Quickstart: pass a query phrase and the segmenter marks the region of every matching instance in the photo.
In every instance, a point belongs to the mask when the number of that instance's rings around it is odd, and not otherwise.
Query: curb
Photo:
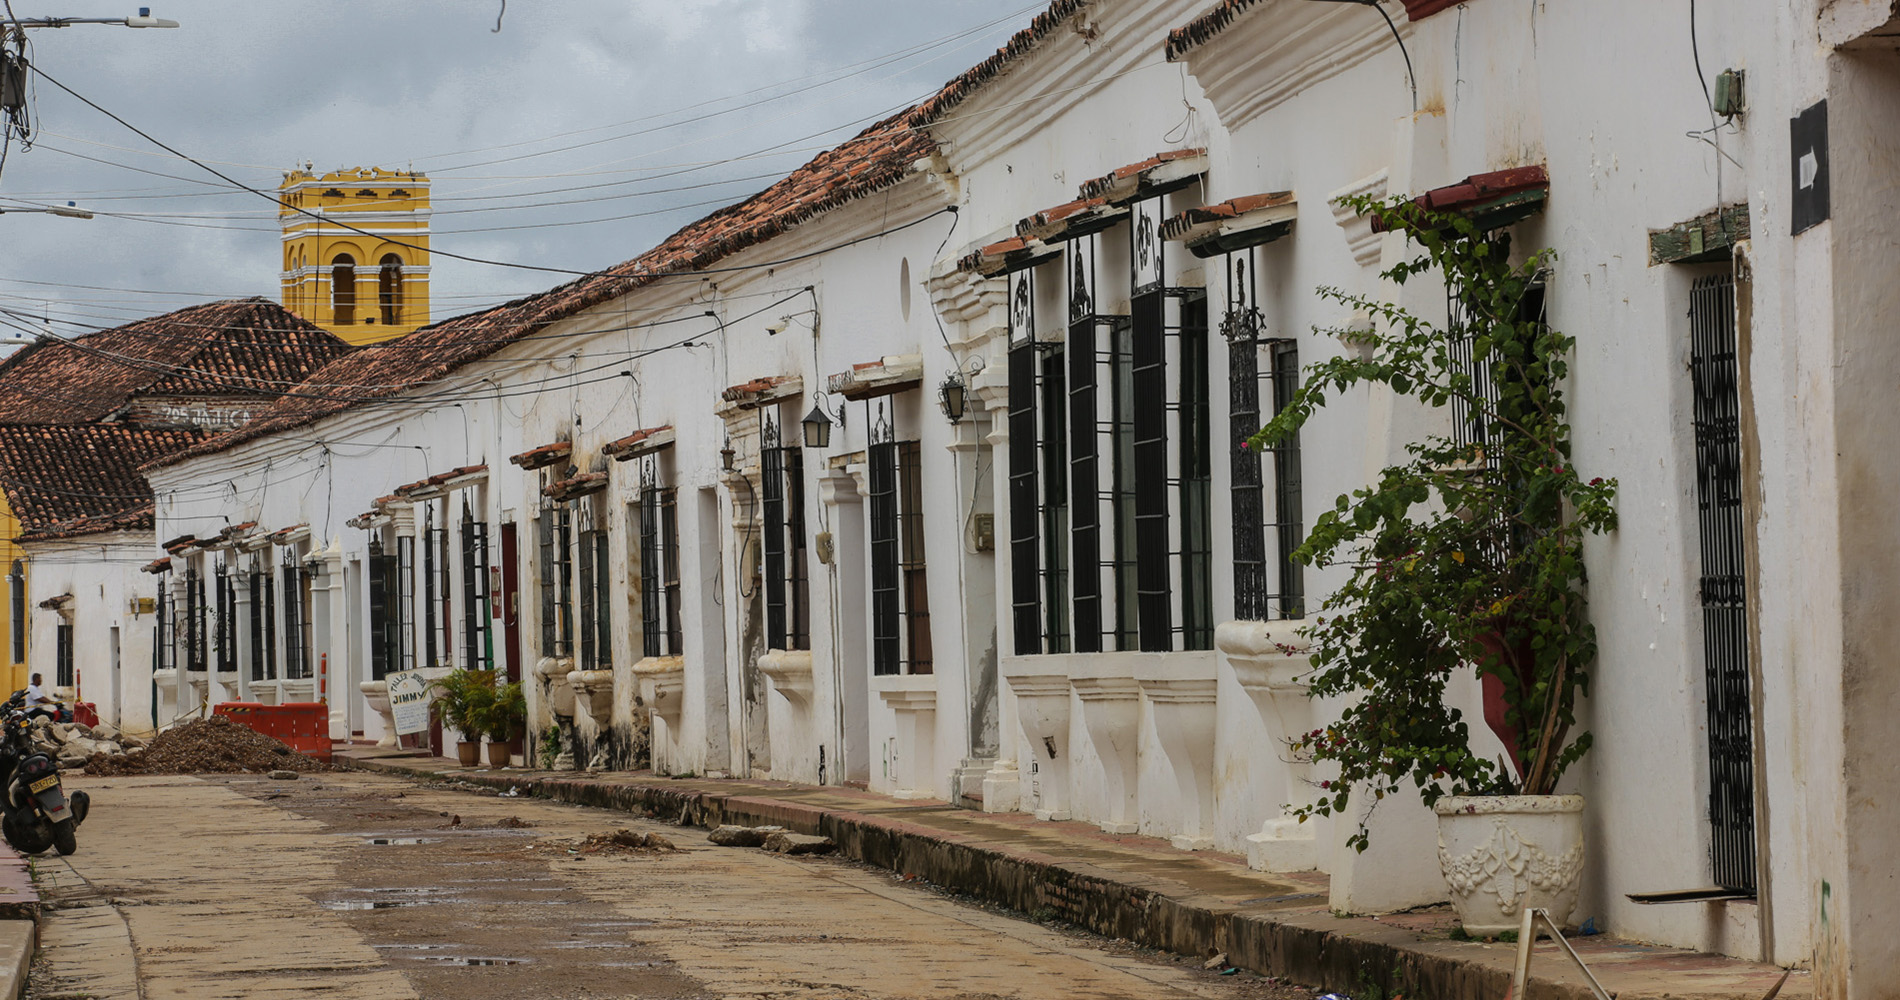
[[[779,825],[796,832],[831,837],[842,857],[925,880],[1022,914],[1046,914],[1089,932],[1193,958],[1221,951],[1238,967],[1332,990],[1362,992],[1369,986],[1447,1000],[1494,1000],[1510,988],[1510,970],[1454,953],[1456,944],[1421,940],[1411,931],[1308,909],[1273,909],[1271,898],[1246,907],[1180,890],[1179,884],[1145,883],[1137,877],[847,810],[827,809],[766,797],[723,794],[652,785],[560,778],[451,772],[337,756],[340,768],[470,783],[556,801],[660,817],[684,826]],[[1582,985],[1534,976],[1539,1000],[1590,1000],[1592,993]]]
[[[41,901],[26,858],[9,847],[0,847],[0,1000],[16,1000],[24,994],[37,941],[37,924],[41,909]]]

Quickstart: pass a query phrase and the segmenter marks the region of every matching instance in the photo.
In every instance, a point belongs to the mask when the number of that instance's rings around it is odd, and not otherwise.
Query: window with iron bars
[[[1230,255],[1227,269],[1228,307],[1221,330],[1228,345],[1231,453],[1231,494],[1234,544],[1235,616],[1240,620],[1301,619],[1305,613],[1303,566],[1291,557],[1304,538],[1300,443],[1298,432],[1257,453],[1245,442],[1271,416],[1286,408],[1299,385],[1298,343],[1290,338],[1263,338],[1263,317],[1255,302],[1255,284],[1247,253]]]
[[[1070,651],[1070,598],[1068,594],[1068,493],[1071,478],[1060,473],[1068,456],[1068,378],[1062,344],[1037,336],[1037,286],[1044,268],[1025,268],[1009,276],[1009,558],[1011,562],[1011,626],[1017,655]]]
[[[275,628],[275,613],[274,578],[265,566],[255,565],[248,575],[251,661],[251,681],[267,681],[277,679]]]
[[[185,587],[186,601],[185,615],[186,621],[186,670],[191,671],[208,671],[210,664],[208,621],[210,611],[207,606],[205,582],[197,568],[187,570]]]
[[[284,617],[285,651],[284,676],[289,680],[309,679],[314,676],[309,629],[309,587],[299,553],[295,547],[285,548],[281,570],[284,599]]]
[[[62,621],[56,625],[56,685],[64,687],[76,687],[76,671],[74,661],[74,644],[73,625]]]
[[[580,669],[587,670],[607,669],[611,667],[611,580],[608,550],[609,533],[590,519],[587,526],[579,534],[579,589]]]
[[[238,650],[236,600],[235,582],[227,564],[220,561],[215,570],[213,591],[215,600],[216,668],[219,672],[235,673],[238,669]]]
[[[463,599],[462,620],[464,663],[468,669],[493,669],[490,611],[488,533],[486,523],[475,519],[470,506],[464,503],[461,524],[462,592]]]
[[[1471,454],[1465,469],[1469,474],[1494,478],[1512,475],[1502,464],[1500,453],[1488,447],[1502,397],[1500,380],[1520,380],[1523,376],[1520,367],[1499,363],[1494,355],[1477,353],[1477,340],[1486,334],[1489,318],[1475,313],[1471,303],[1460,287],[1448,289],[1448,351],[1454,368],[1469,377],[1473,396],[1478,400],[1479,410],[1475,413],[1470,402],[1454,397],[1451,441]],[[1546,312],[1546,286],[1540,281],[1529,285],[1516,308],[1515,321],[1543,323]],[[1514,524],[1502,521],[1494,526],[1488,558],[1501,563],[1506,552],[1520,544],[1519,529]],[[1508,241],[1500,238],[1494,247],[1496,252],[1508,252]]]
[[[895,440],[893,418],[882,400],[870,418],[871,440],[868,452],[870,539],[873,627],[873,673],[879,675],[932,673],[934,668],[926,574],[919,442]]]
[[[803,449],[781,441],[780,424],[769,411],[761,423],[761,500],[763,523],[762,549],[768,649],[805,650],[810,649],[810,621],[803,464]]]
[[[386,554],[379,539],[371,543],[367,563],[370,610],[371,680],[383,680],[389,672],[403,670],[403,615],[401,601],[402,562],[399,554]]]
[[[1068,277],[1068,325],[1062,351],[1066,366],[1069,532],[1073,611],[1071,648],[1080,653],[1133,648],[1137,632],[1133,538],[1133,487],[1131,347],[1132,327],[1129,317],[1102,313],[1099,309],[1096,236],[1071,240],[1064,269]]]
[[[680,569],[676,489],[661,486],[657,460],[647,459],[643,471],[643,483],[639,511],[643,646],[645,657],[683,656],[683,624],[681,620]]]
[[[178,661],[174,645],[177,624],[173,621],[174,608],[167,584],[161,580],[156,601],[154,628],[153,669],[159,671],[174,669]]]
[[[544,508],[538,525],[540,533],[541,648],[544,656],[563,657],[572,655],[574,636],[572,616],[573,600],[572,530],[571,511],[566,504],[550,504]]]
[[[432,524],[423,531],[422,541],[423,615],[423,662],[432,667],[453,665],[453,622],[449,568],[448,532],[445,525]]]
[[[1741,364],[1736,313],[1736,286],[1732,272],[1701,277],[1691,284],[1690,349],[1700,557],[1698,597],[1702,615],[1710,788],[1711,859],[1715,883],[1726,890],[1756,892],[1757,872],[1747,595],[1749,547],[1743,492],[1743,460],[1739,382]]]
[[[415,601],[415,536],[399,535],[396,540],[397,557],[394,606],[392,610],[394,654],[391,668],[406,671],[415,669],[415,650],[413,628]]]
[[[13,560],[8,578],[10,601],[10,633],[12,662],[18,664],[26,661],[28,620],[27,609],[28,599],[24,565],[21,560]]]

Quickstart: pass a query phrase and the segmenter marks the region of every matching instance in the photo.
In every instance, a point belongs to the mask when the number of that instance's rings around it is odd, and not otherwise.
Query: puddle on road
[[[335,911],[364,911],[401,908],[434,904],[437,900],[332,900],[321,903],[325,909]]]
[[[602,967],[611,968],[661,968],[673,966],[673,962],[666,960],[646,960],[643,961],[607,962],[595,963]]]
[[[571,925],[578,928],[641,928],[655,926],[655,922],[650,920],[631,919],[627,920],[587,922],[581,922]]]
[[[498,966],[513,966],[531,964],[533,960],[524,958],[509,958],[487,957],[422,955],[416,957],[420,960],[443,965],[465,967]]]
[[[424,837],[391,836],[366,838],[363,843],[369,846],[401,846],[430,844],[439,842],[441,838]]]

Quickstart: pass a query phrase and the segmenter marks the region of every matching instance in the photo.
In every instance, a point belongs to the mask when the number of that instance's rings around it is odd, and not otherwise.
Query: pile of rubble
[[[266,773],[274,771],[309,772],[327,770],[327,764],[301,753],[275,739],[218,715],[181,724],[159,733],[145,748],[122,753],[96,752],[84,763],[88,774],[103,775],[238,773]]]
[[[119,733],[114,726],[104,723],[94,727],[80,722],[58,723],[44,717],[34,719],[32,741],[35,749],[54,757],[62,769],[74,769],[86,766],[91,759],[100,755],[110,758],[142,753],[147,744],[137,737]]]

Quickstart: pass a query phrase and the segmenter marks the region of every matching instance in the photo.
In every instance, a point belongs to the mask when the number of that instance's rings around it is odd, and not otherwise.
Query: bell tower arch
[[[280,190],[284,271],[281,276],[281,301],[285,308],[357,346],[400,337],[430,322],[429,254],[430,180],[422,174],[371,167],[351,168],[317,176],[308,165],[285,173]]]

